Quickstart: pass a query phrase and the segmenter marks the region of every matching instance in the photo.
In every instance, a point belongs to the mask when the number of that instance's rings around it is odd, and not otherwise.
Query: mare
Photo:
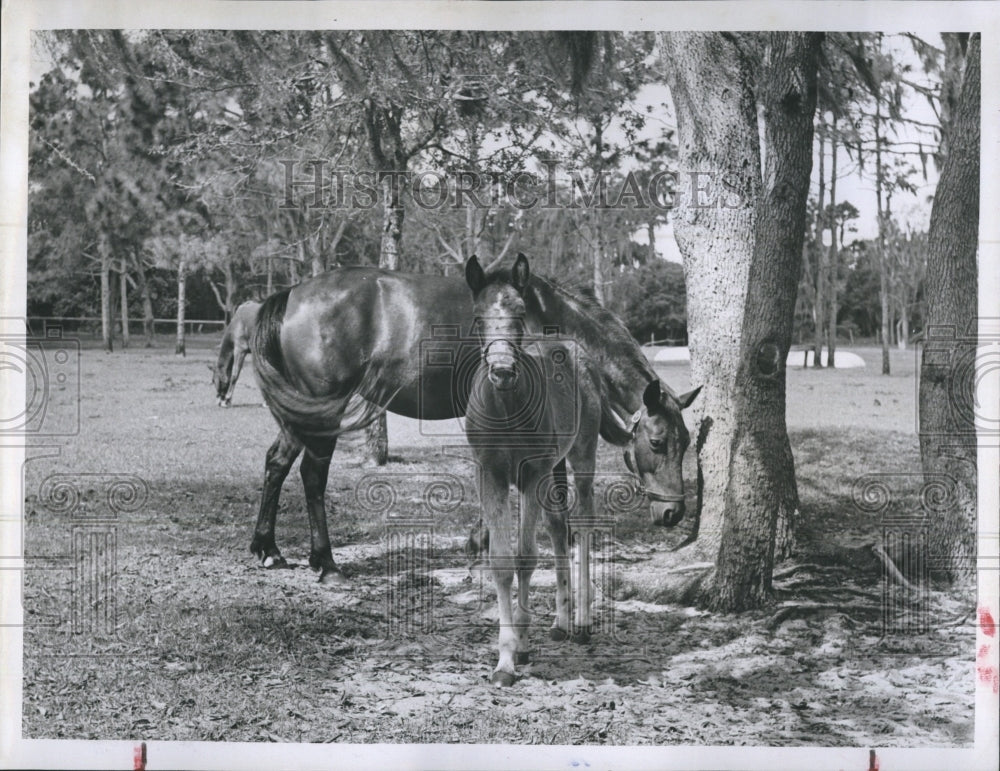
[[[556,557],[556,617],[549,636],[561,641],[569,635],[570,584],[576,589],[574,638],[584,642],[589,634],[589,574],[577,575],[571,583],[568,563],[567,459],[572,467],[581,516],[592,519],[594,507],[592,490],[601,417],[601,380],[578,343],[547,338],[525,339],[524,332],[525,303],[522,294],[529,283],[529,262],[520,254],[507,279],[495,276],[488,280],[475,256],[466,265],[466,280],[471,289],[482,358],[472,380],[464,427],[478,467],[482,514],[489,533],[489,565],[497,592],[499,616],[499,660],[491,679],[496,685],[510,686],[516,678],[516,665],[529,663],[529,594],[531,577],[538,560],[535,531],[540,512],[544,514]],[[515,525],[508,495],[512,482],[518,490],[520,515],[516,553],[511,549]],[[512,606],[511,590],[515,571],[517,575],[517,604]]]
[[[216,389],[218,406],[229,407],[246,356],[250,351],[250,338],[261,303],[254,301],[247,301],[238,306],[224,332],[216,363],[212,370],[212,382]]]
[[[297,456],[303,455],[300,468],[311,528],[310,566],[320,572],[320,579],[340,572],[332,556],[323,501],[330,463],[339,435],[371,422],[372,409],[358,414],[351,397],[361,397],[360,403],[426,421],[464,416],[469,396],[469,375],[479,360],[478,340],[472,334],[474,315],[469,288],[462,278],[412,274],[365,267],[341,267],[269,296],[261,306],[250,342],[260,389],[279,426],[279,434],[267,452],[261,503],[250,549],[266,568],[286,566],[274,536],[280,490]],[[526,331],[537,336],[551,331],[581,344],[601,382],[601,437],[625,450],[627,462],[649,500],[652,524],[676,525],[684,515],[685,503],[681,464],[689,437],[680,412],[694,400],[699,388],[679,397],[659,380],[637,343],[619,320],[594,300],[573,293],[533,273],[522,293]]]

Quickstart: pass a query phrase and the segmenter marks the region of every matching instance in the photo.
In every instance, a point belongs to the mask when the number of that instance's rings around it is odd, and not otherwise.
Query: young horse
[[[344,419],[350,395],[356,395],[397,414],[424,420],[440,420],[464,416],[469,396],[463,363],[469,348],[463,341],[474,320],[470,291],[464,279],[412,274],[361,267],[343,267],[269,296],[260,307],[251,342],[258,385],[279,426],[279,435],[268,451],[260,508],[250,548],[266,568],[286,565],[274,537],[280,490],[294,461],[305,448],[301,469],[311,527],[310,565],[320,571],[320,578],[339,571],[331,553],[323,499],[331,459],[339,434],[364,424],[364,420]],[[658,380],[644,353],[621,322],[594,300],[572,294],[549,280],[532,274],[523,292],[526,331],[538,335],[553,329],[582,345],[600,379],[602,391],[600,433],[605,440],[623,447],[649,501],[653,524],[677,525],[685,510],[681,462],[689,437],[680,412],[692,402],[698,389],[679,397]],[[426,366],[430,361],[453,361],[452,367]]]
[[[218,406],[226,407],[230,406],[234,390],[246,356],[250,351],[250,338],[261,303],[247,300],[236,309],[230,322],[224,331],[216,363],[212,370],[213,374],[212,381],[216,389]]]
[[[491,681],[503,687],[514,683],[516,664],[528,664],[529,594],[531,575],[538,561],[535,532],[538,515],[543,512],[552,541],[556,565],[556,617],[549,635],[559,641],[568,636],[570,578],[567,553],[566,460],[572,467],[582,515],[593,517],[592,483],[601,418],[601,384],[599,376],[590,368],[581,348],[571,341],[539,340],[523,346],[525,304],[522,295],[529,281],[529,263],[519,254],[508,280],[488,279],[474,256],[466,264],[466,280],[472,291],[482,358],[473,378],[464,428],[479,467],[481,511],[490,534],[489,563],[498,597],[499,619],[499,660]],[[512,554],[513,516],[508,500],[510,483],[515,483],[519,496],[520,519],[516,555]],[[576,580],[578,621],[589,617],[589,588],[589,575]],[[515,570],[517,574],[517,604],[512,608],[511,589]]]

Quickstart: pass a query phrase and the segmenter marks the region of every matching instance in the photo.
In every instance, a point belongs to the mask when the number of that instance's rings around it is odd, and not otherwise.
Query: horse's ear
[[[682,410],[688,408],[702,389],[702,385],[678,397],[678,401]]]
[[[519,253],[517,257],[511,272],[511,280],[513,285],[519,292],[523,292],[527,285],[530,275],[530,271],[528,261],[526,257],[523,253]]]
[[[485,274],[476,256],[474,255],[466,262],[465,273],[467,283],[474,293],[478,293],[485,286],[486,280]]]
[[[658,379],[653,379],[647,385],[643,393],[643,402],[648,410],[652,410],[660,405],[661,393],[660,383]]]

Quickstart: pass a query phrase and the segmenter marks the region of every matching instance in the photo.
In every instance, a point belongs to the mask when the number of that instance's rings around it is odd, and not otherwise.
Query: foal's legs
[[[568,488],[565,459],[558,462],[552,471],[553,495],[546,497],[547,504],[544,508],[545,517],[555,556],[556,578],[556,612],[554,621],[549,633],[551,640],[564,641],[570,632],[570,576],[568,554],[567,516]]]
[[[342,572],[333,559],[327,524],[324,500],[331,458],[336,445],[336,437],[318,442],[311,442],[307,447],[300,466],[310,524],[311,538],[310,566],[320,572],[319,580],[322,581],[328,574],[341,574]]]
[[[497,594],[499,617],[499,659],[491,681],[500,686],[511,686],[515,679],[515,668],[514,655],[517,648],[517,637],[514,627],[511,594],[514,570],[514,556],[510,545],[513,525],[508,499],[509,495],[509,485],[506,474],[496,471],[491,464],[481,460],[481,501],[484,518],[491,535],[489,546],[490,568]]]
[[[524,464],[520,470],[518,484],[520,507],[520,528],[517,555],[518,599],[513,618],[516,634],[516,643],[515,664],[528,664],[530,650],[529,635],[531,614],[529,597],[531,577],[537,565],[538,557],[536,538],[536,524],[549,477],[548,473],[540,473],[540,469]]]
[[[238,378],[240,374],[246,356],[248,352],[246,349],[241,349],[236,354],[232,366],[231,374],[228,388],[223,401],[224,406],[230,406]]]
[[[262,496],[258,517],[250,547],[251,552],[260,558],[265,568],[287,567],[287,563],[276,546],[274,537],[275,523],[281,487],[291,467],[302,448],[302,444],[282,429],[277,438],[267,452]]]

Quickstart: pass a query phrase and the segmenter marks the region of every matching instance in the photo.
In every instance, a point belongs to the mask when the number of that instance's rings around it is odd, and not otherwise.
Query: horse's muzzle
[[[650,512],[653,525],[668,527],[674,527],[680,523],[684,516],[685,510],[685,504],[683,500],[678,500],[674,501],[652,501],[650,504]]]
[[[515,369],[503,367],[491,367],[488,373],[488,377],[491,383],[497,390],[504,391],[513,389],[517,381],[517,373]]]

